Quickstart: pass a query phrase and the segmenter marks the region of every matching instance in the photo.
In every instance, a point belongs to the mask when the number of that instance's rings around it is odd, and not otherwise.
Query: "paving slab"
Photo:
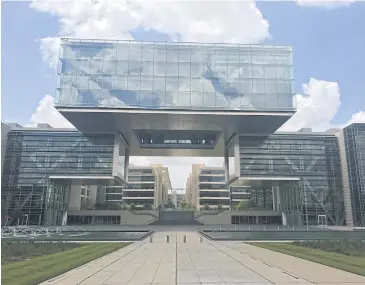
[[[193,231],[178,231],[164,232],[154,233],[152,244],[148,239],[133,244],[64,274],[58,277],[42,283],[42,285],[142,285],[146,284],[153,285],[269,285],[341,285],[365,285],[365,277],[360,276],[297,258],[278,253],[241,243],[233,242],[215,242],[205,239],[201,242],[199,234]]]

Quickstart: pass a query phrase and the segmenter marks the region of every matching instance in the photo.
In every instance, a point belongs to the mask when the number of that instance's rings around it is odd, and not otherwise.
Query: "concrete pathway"
[[[205,239],[201,242],[200,236],[195,232],[159,232],[154,234],[152,244],[149,239],[134,244],[96,260],[53,279],[42,283],[49,285],[53,284],[62,285],[145,285],[149,284],[168,285],[218,285],[222,284],[231,285],[282,285],[299,284],[304,285],[308,284],[327,285],[356,285],[365,284],[365,277],[363,277],[293,257],[244,244],[235,242],[212,242]],[[186,235],[186,243],[182,242]],[[170,238],[167,244],[167,234]]]

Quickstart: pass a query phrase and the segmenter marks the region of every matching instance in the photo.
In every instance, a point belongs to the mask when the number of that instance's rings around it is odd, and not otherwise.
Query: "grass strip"
[[[318,263],[339,269],[356,274],[360,275],[365,276],[365,258],[362,257],[352,256],[315,249],[298,246],[292,244],[282,243],[249,243],[252,245],[263,248],[282,253],[300,258]]]
[[[38,284],[44,281],[62,274],[66,272],[98,258],[117,250],[129,244],[130,243],[93,243],[77,248],[53,254],[50,254],[36,257],[26,261],[16,262],[2,266],[2,284],[7,285],[29,285]]]

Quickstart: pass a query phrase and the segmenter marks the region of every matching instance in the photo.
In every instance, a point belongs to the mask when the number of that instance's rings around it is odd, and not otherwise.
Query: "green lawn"
[[[252,245],[283,253],[286,254],[304,259],[336,268],[349,272],[365,276],[365,257],[352,256],[338,253],[324,251],[322,250],[305,247],[287,243],[249,243]]]
[[[121,248],[129,244],[130,243],[91,243],[93,244],[88,244],[75,248],[52,254],[48,254],[31,258],[31,259],[23,261],[9,263],[2,266],[2,284],[7,285],[30,285],[37,284],[51,278],[59,275],[84,264]]]
[[[1,263],[2,265],[14,262],[27,260],[34,257],[48,254],[52,254],[80,247],[86,244],[74,243],[46,243],[24,242],[16,242],[4,240],[1,243]]]

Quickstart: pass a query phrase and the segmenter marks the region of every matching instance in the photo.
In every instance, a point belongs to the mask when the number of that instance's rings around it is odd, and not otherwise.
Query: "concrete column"
[[[93,203],[95,203],[97,199],[97,190],[98,186],[96,185],[90,185],[90,198]]]
[[[282,223],[283,225],[287,225],[287,217],[285,212],[282,212]]]
[[[335,135],[338,137],[340,154],[341,168],[342,179],[342,183],[344,202],[345,217],[346,225],[349,226],[354,226],[354,221],[352,205],[350,181],[349,176],[349,172],[348,159],[347,155],[345,137],[344,130],[342,130]]]
[[[72,180],[70,189],[69,202],[69,209],[72,210],[80,210],[81,208],[81,181],[79,180]]]
[[[130,149],[131,148],[127,147],[125,149],[125,163],[124,168],[125,166],[124,173],[124,177],[127,182],[128,180],[129,165]]]
[[[276,211],[280,211],[281,209],[280,189],[279,184],[276,180],[275,182],[274,180],[272,188],[273,202],[273,210]]]
[[[229,148],[227,147],[225,147],[224,152],[224,158],[225,174],[225,181],[228,182],[230,175],[230,170],[229,159],[228,152]]]
[[[113,157],[112,168],[112,174],[113,176],[117,176],[118,175],[119,159],[120,151],[119,153],[121,140],[119,134],[115,134],[114,137]]]
[[[66,210],[64,213],[63,211],[62,220],[62,225],[67,225],[67,221],[68,213]]]

